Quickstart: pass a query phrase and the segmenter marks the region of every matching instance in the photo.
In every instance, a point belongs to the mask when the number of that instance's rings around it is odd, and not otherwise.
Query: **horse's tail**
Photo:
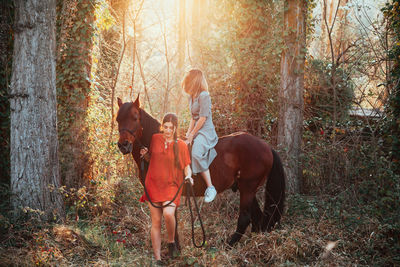
[[[285,196],[285,175],[283,166],[280,158],[277,152],[272,149],[271,148],[273,156],[273,164],[269,176],[267,179],[265,191],[265,199],[263,216],[262,223],[262,231],[271,231],[275,224],[279,222],[283,213]]]

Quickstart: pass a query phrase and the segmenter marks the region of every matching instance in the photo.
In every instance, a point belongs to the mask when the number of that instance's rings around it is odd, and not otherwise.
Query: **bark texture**
[[[9,101],[7,97],[9,84],[11,75],[12,49],[13,51],[12,44],[13,4],[12,0],[5,0],[0,3],[0,148],[0,184],[10,184],[10,154],[9,145],[10,141],[9,130],[10,126]]]
[[[39,1],[31,0],[16,0],[15,5],[15,35],[13,59],[13,68],[11,81],[10,100],[11,118],[10,143],[12,206],[18,216],[21,212],[21,208],[38,210],[42,218],[51,219],[55,216],[63,219],[64,213],[62,196],[55,190],[51,190],[51,187],[57,188],[61,187],[60,181],[58,155],[56,96],[55,24],[56,12],[56,0]]]
[[[302,0],[287,0],[285,4],[284,20],[285,34],[284,38],[285,44],[285,48],[282,53],[281,66],[281,77],[280,106],[278,133],[278,145],[282,152],[287,178],[288,190],[292,193],[300,192],[301,168],[300,160],[301,152],[301,142],[303,122],[303,102],[305,50],[306,34],[306,9],[307,11],[306,1]]]

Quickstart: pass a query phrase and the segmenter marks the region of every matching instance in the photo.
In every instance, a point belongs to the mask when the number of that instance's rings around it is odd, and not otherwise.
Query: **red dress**
[[[183,180],[184,173],[183,168],[190,164],[190,156],[186,143],[178,139],[179,159],[181,165],[181,169],[178,169],[175,164],[174,157],[173,146],[174,142],[166,143],[163,134],[153,134],[150,147],[151,158],[145,182],[146,188],[152,202],[163,202],[172,200]],[[179,206],[182,189],[173,203]],[[148,200],[146,194],[144,193],[140,200],[142,202]]]

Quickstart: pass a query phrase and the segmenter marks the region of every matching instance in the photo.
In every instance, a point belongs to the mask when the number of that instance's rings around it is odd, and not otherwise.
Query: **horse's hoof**
[[[229,250],[233,249],[233,245],[235,244],[231,244],[230,240],[229,243],[227,240],[226,245],[226,250]]]
[[[261,226],[255,226],[257,227],[252,227],[251,230],[251,232],[256,233],[262,232],[261,231]]]
[[[227,239],[227,249],[232,249],[238,241],[235,237],[233,237],[228,241]]]

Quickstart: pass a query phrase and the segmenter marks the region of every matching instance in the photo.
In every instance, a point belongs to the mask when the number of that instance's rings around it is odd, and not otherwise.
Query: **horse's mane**
[[[160,123],[149,114],[145,111],[142,109],[140,109],[140,117],[141,121],[140,122],[143,129],[141,140],[142,144],[147,147],[151,146],[150,145],[151,139],[153,134],[155,133],[159,133],[160,131]]]

